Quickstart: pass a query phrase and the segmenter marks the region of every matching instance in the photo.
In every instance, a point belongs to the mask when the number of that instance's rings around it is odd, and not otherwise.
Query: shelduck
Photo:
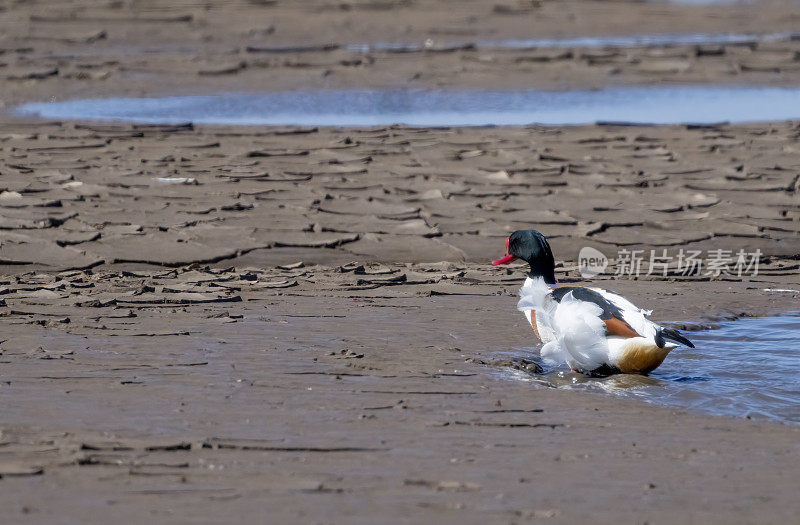
[[[521,230],[515,232],[506,239],[506,256],[491,262],[495,265],[507,264],[517,259],[529,263],[530,271],[521,289],[517,308],[524,313],[537,336],[542,341],[541,356],[548,362],[565,362],[572,370],[591,375],[602,376],[616,373],[647,374],[656,369],[678,343],[693,348],[693,344],[676,330],[662,327],[646,318],[652,311],[640,309],[620,295],[600,288],[573,286],[558,286],[554,274],[555,265],[553,254],[545,236],[536,230]]]

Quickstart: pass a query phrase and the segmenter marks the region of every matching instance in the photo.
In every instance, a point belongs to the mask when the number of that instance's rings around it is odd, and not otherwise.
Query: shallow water
[[[566,366],[554,368],[545,366],[545,374],[533,375],[518,372],[510,373],[516,379],[539,381],[561,388],[581,389],[607,392],[623,396],[639,398],[652,403],[685,408],[711,414],[774,420],[800,425],[800,317],[780,317],[748,318],[724,323],[716,330],[684,333],[696,345],[695,349],[680,347],[672,351],[663,364],[648,377],[621,374],[600,379],[591,378],[565,370]]]
[[[205,124],[359,126],[402,124],[417,126],[522,125],[530,124],[569,125],[589,124],[601,121],[662,124],[736,122],[800,119],[800,89],[768,88],[729,88],[706,86],[702,87],[653,87],[613,88],[591,91],[464,91],[374,90],[320,91],[171,97],[98,99],[26,104],[15,109],[14,114],[57,119],[104,120],[170,124],[188,122]]]
[[[405,42],[382,42],[349,44],[343,47],[348,51],[363,52],[383,51],[401,53],[428,50],[440,51],[463,48],[468,46],[479,49],[510,50],[519,50],[541,48],[573,48],[651,46],[717,44],[741,44],[761,42],[772,42],[794,38],[794,33],[786,32],[784,33],[752,34],[724,33],[664,34],[647,34],[619,36],[513,39],[465,41],[437,41],[431,39],[421,43]]]

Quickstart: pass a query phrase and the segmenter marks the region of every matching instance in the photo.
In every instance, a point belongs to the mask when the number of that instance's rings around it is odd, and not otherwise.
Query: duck
[[[591,376],[606,376],[619,373],[647,375],[661,365],[671,351],[681,345],[694,349],[694,344],[675,329],[662,327],[647,318],[652,311],[639,308],[622,296],[601,288],[577,286],[559,286],[554,276],[555,263],[551,248],[545,236],[537,230],[518,230],[506,238],[506,256],[491,262],[502,266],[518,259],[528,263],[530,270],[519,292],[518,310],[524,313],[535,334],[543,344],[539,354],[545,361],[551,363],[566,363],[572,371]]]

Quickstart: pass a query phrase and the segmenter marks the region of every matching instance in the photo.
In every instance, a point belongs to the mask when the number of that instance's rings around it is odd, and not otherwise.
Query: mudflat
[[[491,268],[510,231],[534,226],[551,238],[561,282],[582,282],[576,263],[579,249],[590,245],[612,259],[607,271],[591,281],[654,311],[653,319],[690,331],[727,319],[797,310],[799,208],[797,122],[736,125],[443,128],[244,127],[41,121],[0,116],[0,313],[0,388],[3,404],[0,420],[0,496],[9,522],[188,521],[431,522],[619,521],[652,522],[788,522],[797,515],[798,427],[710,416],[513,379],[511,372],[533,376],[536,339],[514,305],[525,268]],[[612,85],[699,84],[796,85],[798,41],[792,38],[792,6],[781,2],[702,7],[658,2],[461,2],[457,11],[448,2],[202,2],[135,4],[81,0],[62,5],[27,3],[0,5],[2,104],[78,98],[365,87],[580,89]],[[635,279],[620,268],[620,251],[651,252],[738,250],[762,253],[758,275],[685,275],[675,264]],[[752,42],[729,44],[497,50],[474,44],[487,40],[665,33],[722,33],[755,35]],[[427,48],[408,52],[353,50],[349,43],[421,43]],[[776,40],[757,37],[786,32]]]

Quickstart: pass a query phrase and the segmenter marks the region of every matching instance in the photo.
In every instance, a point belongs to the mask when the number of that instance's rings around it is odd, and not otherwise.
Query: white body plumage
[[[605,366],[613,367],[623,372],[646,373],[659,366],[670,350],[679,345],[664,342],[659,346],[656,340],[659,326],[646,318],[650,311],[639,309],[626,299],[614,293],[597,288],[589,289],[598,294],[621,312],[622,319],[639,337],[622,337],[608,334],[607,326],[602,316],[603,310],[598,304],[576,298],[571,290],[558,300],[552,294],[554,289],[545,283],[543,279],[528,277],[520,291],[518,309],[524,313],[544,344],[540,354],[548,362],[564,362],[574,370],[591,372]]]

